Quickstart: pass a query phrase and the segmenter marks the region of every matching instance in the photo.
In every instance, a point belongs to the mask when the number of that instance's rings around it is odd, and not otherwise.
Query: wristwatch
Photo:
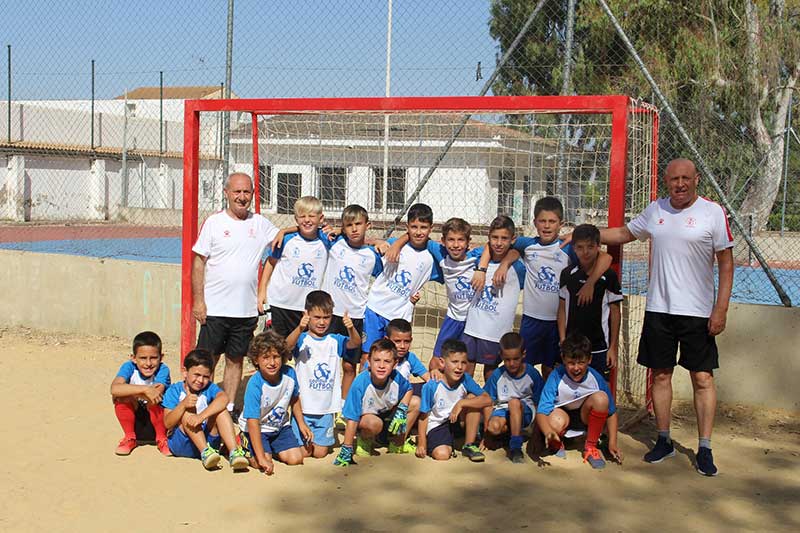
[[[482,272],[486,273],[487,272],[487,268],[485,267],[476,266],[475,269],[475,271]]]

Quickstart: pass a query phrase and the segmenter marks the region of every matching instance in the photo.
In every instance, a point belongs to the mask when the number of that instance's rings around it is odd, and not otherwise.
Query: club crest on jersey
[[[356,277],[354,269],[350,266],[346,265],[339,270],[337,278],[333,282],[334,286],[346,292],[354,293],[356,289],[355,281]]]
[[[282,407],[278,406],[273,409],[267,417],[266,424],[271,427],[280,427],[285,419],[286,414],[286,410]]]
[[[295,247],[292,251],[292,257],[295,258],[299,258],[300,256],[300,252],[299,248]]]
[[[314,275],[314,266],[310,263],[303,263],[297,268],[296,275],[292,279],[292,284],[302,287],[316,287],[317,278]]]
[[[688,217],[686,220],[686,227],[691,228],[697,227],[696,226],[696,219],[693,217]]]
[[[665,221],[664,218],[659,218],[657,222],[657,225],[663,225]]]
[[[407,298],[411,295],[411,290],[410,286],[413,279],[411,273],[406,270],[398,271],[387,284],[388,289],[403,297]]]
[[[443,398],[439,398],[437,402],[437,408],[442,409],[444,409],[445,405],[445,402]]]
[[[257,237],[256,236],[256,233],[255,228],[250,227],[248,231],[248,237],[253,238]]]
[[[540,267],[539,271],[537,273],[537,280],[534,280],[534,285],[538,290],[546,292],[557,293],[559,290],[559,285],[557,281],[555,271],[550,267],[546,265]]]
[[[231,235],[230,231],[226,229],[226,230],[223,231],[223,236],[226,237],[226,238],[231,236]]]
[[[313,373],[314,379],[310,380],[309,385],[309,389],[317,391],[329,391],[333,389],[333,381],[331,378],[332,372],[327,362],[320,362],[315,366]]]
[[[477,303],[474,304],[477,309],[488,312],[495,313],[497,310],[498,303],[496,297],[496,289],[490,285],[489,286],[485,286],[481,292],[481,296]]]
[[[457,276],[455,283],[455,287],[456,291],[453,295],[453,299],[457,301],[470,301],[474,296],[474,291],[471,286],[470,279],[465,276]]]

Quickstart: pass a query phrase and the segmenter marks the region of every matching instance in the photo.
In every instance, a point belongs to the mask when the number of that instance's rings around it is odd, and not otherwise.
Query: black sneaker
[[[644,455],[644,461],[651,463],[658,463],[667,458],[675,456],[675,450],[671,441],[668,442],[666,438],[662,437],[658,437],[654,447]]]
[[[462,455],[468,459],[473,462],[481,462],[485,461],[485,455],[482,453],[477,445],[473,443],[465,444],[462,448]]]
[[[697,472],[705,476],[713,477],[717,475],[718,470],[714,463],[713,458],[712,451],[710,448],[700,447],[696,455],[696,468]]]
[[[524,455],[521,449],[511,449],[509,457],[512,463],[519,464],[524,464],[525,460]]]

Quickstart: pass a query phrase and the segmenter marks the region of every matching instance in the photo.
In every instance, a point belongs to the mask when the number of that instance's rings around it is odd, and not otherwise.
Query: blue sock
[[[662,437],[665,438],[668,443],[671,443],[670,432],[669,428],[666,430],[658,430],[658,437]]]
[[[699,443],[698,447],[701,448],[706,448],[711,449],[711,439],[709,438],[699,438]]]
[[[514,450],[515,449],[521,449],[522,447],[523,441],[523,437],[518,435],[519,436],[511,436],[510,439],[510,449]]]

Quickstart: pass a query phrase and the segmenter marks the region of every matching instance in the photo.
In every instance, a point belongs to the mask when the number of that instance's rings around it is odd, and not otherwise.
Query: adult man
[[[264,217],[249,211],[253,193],[253,182],[246,173],[233,173],[227,179],[224,186],[227,208],[208,217],[201,228],[197,241],[193,247],[194,256],[192,268],[193,314],[201,325],[197,346],[213,353],[216,359],[224,352],[226,361],[223,379],[223,389],[230,400],[228,410],[233,412],[237,390],[242,377],[242,363],[258,321],[257,296],[258,266],[266,247],[277,234],[278,229]]]
[[[646,462],[657,463],[675,454],[669,431],[671,414],[672,390],[671,382],[679,344],[681,353],[678,363],[689,371],[693,387],[699,439],[696,466],[699,473],[709,476],[716,475],[710,443],[716,405],[716,393],[712,371],[718,367],[718,352],[714,337],[724,330],[733,280],[733,239],[722,207],[697,195],[699,174],[693,162],[687,159],[675,159],[668,164],[663,178],[670,197],[654,201],[637,217],[625,226],[601,230],[601,241],[607,244],[617,245],[650,238],[652,254],[645,317],[639,347],[638,362],[652,370],[654,380],[652,393],[658,436],[655,446],[643,457]],[[719,266],[719,286],[715,303],[714,296],[714,256]]]

